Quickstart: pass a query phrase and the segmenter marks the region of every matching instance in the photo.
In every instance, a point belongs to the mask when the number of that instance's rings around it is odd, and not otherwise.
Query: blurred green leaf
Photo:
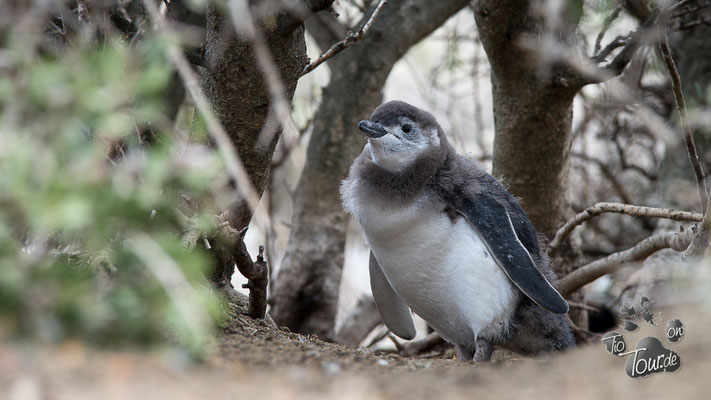
[[[100,44],[79,40],[57,55],[32,52],[34,48],[9,41],[2,55],[13,62],[0,79],[0,267],[0,335],[16,339],[55,341],[78,338],[100,346],[144,345],[153,346],[178,345],[190,354],[199,355],[206,347],[212,327],[222,317],[222,306],[205,279],[209,258],[199,250],[186,250],[180,243],[185,221],[178,217],[180,194],[188,193],[196,199],[209,195],[226,180],[219,156],[160,129],[172,72],[165,58],[162,38],[150,37],[130,45],[111,38]],[[179,296],[151,262],[154,258],[170,264],[171,277],[180,281]],[[134,248],[136,237],[145,238],[155,245],[146,257],[138,257]],[[139,130],[147,126],[147,121],[159,121],[150,125],[156,138],[152,146],[141,145]],[[207,230],[214,229],[214,217],[206,210],[191,217]],[[196,323],[193,315],[185,314],[186,304],[208,317]]]

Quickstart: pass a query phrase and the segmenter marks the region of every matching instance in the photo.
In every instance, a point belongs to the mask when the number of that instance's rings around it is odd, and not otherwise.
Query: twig
[[[237,267],[242,275],[248,278],[248,283],[241,286],[250,290],[249,297],[248,315],[253,318],[258,319],[264,318],[266,314],[267,300],[267,291],[269,275],[268,266],[264,258],[264,246],[260,244],[256,261],[252,261],[243,240],[238,242],[238,250],[236,260]]]
[[[701,17],[701,18],[694,20],[682,23],[681,23],[677,26],[670,28],[673,30],[680,31],[690,29],[697,26],[702,25],[711,25],[711,18],[707,17]]]
[[[599,312],[600,310],[601,309],[582,303],[576,302],[568,300],[569,301],[567,301],[570,307],[578,308],[594,312]]]
[[[436,332],[432,332],[422,339],[415,341],[407,342],[399,346],[401,346],[398,350],[399,354],[404,357],[413,357],[430,350],[437,345],[445,342],[443,338]]]
[[[628,215],[637,217],[660,218],[664,218],[679,221],[699,222],[703,219],[703,215],[698,213],[674,210],[670,209],[640,206],[617,203],[599,202],[581,212],[569,220],[557,231],[555,236],[549,245],[549,253],[554,255],[561,243],[575,227],[596,216],[606,213],[615,213]]]
[[[264,246],[260,245],[258,255],[256,261],[253,261],[246,248],[244,241],[244,235],[246,234],[247,228],[238,231],[228,225],[223,227],[218,234],[214,248],[218,255],[219,262],[234,262],[242,275],[248,279],[247,284],[243,284],[243,288],[249,289],[249,299],[248,314],[251,318],[260,319],[265,317],[267,304],[267,291],[269,276],[268,266],[264,258]],[[225,212],[218,218],[222,221],[229,221],[229,212]]]
[[[591,59],[593,62],[598,63],[603,62],[607,57],[610,54],[616,49],[625,45],[629,43],[632,38],[628,35],[626,36],[619,36],[612,40],[604,49],[595,52],[595,55]]]
[[[604,69],[616,76],[622,73],[622,72],[639,48],[643,43],[643,37],[647,33],[649,28],[656,22],[658,15],[658,11],[654,11],[633,34],[631,34],[629,42],[625,45],[615,58]]]
[[[349,33],[345,39],[335,44],[315,60],[305,67],[301,75],[302,77],[312,71],[321,64],[334,56],[339,52],[352,45],[366,34],[383,6],[387,3],[387,0],[380,0],[378,4],[370,17],[366,22],[355,34]]]
[[[594,50],[594,54],[598,54],[600,49],[601,41],[607,31],[611,25],[618,17],[622,8],[622,4],[619,4],[615,9],[609,16],[605,18],[602,28],[596,39]]]
[[[669,7],[669,11],[673,11],[681,8],[687,5],[693,1],[697,1],[695,0],[682,0],[677,3]]]
[[[697,187],[701,204],[702,212],[706,213],[708,200],[708,194],[705,181],[705,175],[701,166],[694,141],[693,135],[688,120],[687,111],[681,85],[681,80],[673,59],[669,48],[666,27],[666,23],[661,23],[658,31],[659,39],[659,45],[663,60],[669,72],[677,111],[679,115],[681,128],[683,133],[689,159],[692,165],[697,181]]]
[[[375,328],[383,329],[382,330],[382,332],[374,337],[368,342],[364,344],[363,348],[370,348],[379,342],[387,336],[390,332],[385,326],[381,324],[380,326]]]
[[[580,88],[591,83],[601,83],[613,77],[618,76],[622,73],[640,47],[647,42],[646,37],[657,20],[659,14],[658,10],[654,10],[647,18],[637,29],[629,35],[629,39],[623,42],[622,37],[618,37],[597,54],[592,56],[588,63],[573,65],[574,71],[569,73],[569,77],[564,79],[566,85]],[[614,50],[620,47],[624,42],[624,45],[610,63],[603,67],[596,65],[601,62]]]
[[[306,135],[306,133],[310,127],[313,123],[314,116],[302,127],[298,131],[298,137],[294,138],[289,141],[282,140],[281,151],[275,155],[271,162],[272,171],[282,166],[290,156],[293,150],[298,147],[301,141]]]
[[[687,247],[691,240],[691,236],[689,231],[683,232],[669,232],[655,235],[643,240],[631,248],[620,252],[614,253],[604,258],[592,262],[578,268],[563,278],[559,280],[556,286],[561,295],[566,296],[604,275],[612,273],[627,265],[626,263],[642,260],[646,258],[650,255],[662,249],[671,248],[677,251],[682,251]]]
[[[593,157],[587,155],[582,153],[572,153],[573,156],[581,159],[595,163],[598,167],[604,176],[609,180],[617,194],[624,203],[630,203],[632,202],[624,187],[620,182],[617,175],[612,171],[610,167],[606,165],[603,161]]]

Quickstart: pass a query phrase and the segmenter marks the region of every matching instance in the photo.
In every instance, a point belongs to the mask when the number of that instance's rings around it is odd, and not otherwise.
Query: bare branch
[[[655,11],[647,18],[633,34],[631,34],[628,42],[611,62],[605,67],[605,71],[615,76],[620,75],[644,41],[646,35],[657,20],[659,12]]]
[[[671,30],[681,31],[693,28],[700,25],[706,25],[711,26],[711,17],[705,16],[694,20],[680,23],[676,26],[671,27]]]
[[[624,187],[620,182],[617,175],[613,172],[609,166],[605,164],[602,160],[580,153],[573,153],[572,155],[583,160],[589,161],[595,163],[603,174],[610,182],[613,188],[617,194],[624,203],[630,203],[632,202]]]
[[[643,240],[631,248],[620,252],[614,253],[608,256],[585,265],[578,268],[574,271],[558,281],[556,286],[561,295],[565,296],[569,295],[584,286],[603,276],[614,272],[628,265],[629,262],[643,260],[652,254],[660,250],[667,248],[671,248],[677,251],[683,251],[688,245],[691,240],[691,235],[689,231],[684,232],[669,232],[655,235]]]
[[[374,337],[366,343],[365,343],[363,347],[366,348],[371,348],[391,333],[390,332],[383,324],[381,324],[375,328],[382,329],[382,332]]]
[[[681,80],[669,48],[666,27],[666,23],[660,24],[658,33],[659,37],[659,45],[663,60],[669,72],[677,111],[679,115],[681,128],[683,133],[689,159],[692,165],[697,181],[697,187],[701,204],[701,208],[704,213],[707,211],[707,204],[709,200],[705,180],[705,175],[701,166],[694,141],[693,134],[689,125],[686,107],[681,85]]]
[[[602,62],[615,50],[629,43],[632,38],[628,35],[624,36],[619,36],[610,42],[606,47],[601,50],[597,51],[591,59],[594,63],[598,63]]]
[[[404,357],[413,357],[430,350],[439,344],[445,343],[444,339],[436,332],[432,332],[422,339],[415,341],[408,342],[401,344],[398,350],[399,354]]]
[[[695,0],[682,0],[677,3],[669,7],[669,11],[674,11],[682,8],[694,1],[697,1]],[[700,6],[695,9],[696,10],[700,9],[701,6]]]
[[[658,218],[664,218],[679,221],[699,222],[704,218],[702,214],[690,212],[668,209],[607,202],[601,202],[589,207],[566,222],[557,232],[554,238],[549,245],[549,253],[554,254],[562,242],[570,233],[575,227],[596,216],[606,213],[615,213],[628,215],[637,217]]]
[[[707,211],[702,221],[695,229],[695,233],[688,247],[683,254],[683,259],[691,258],[692,259],[696,259],[705,255],[711,236],[711,213]]]
[[[381,323],[381,318],[378,312],[373,298],[364,296],[358,302],[354,310],[346,317],[346,321],[335,335],[335,341],[346,345],[350,347],[355,348],[364,340],[369,333]]]
[[[265,317],[267,304],[267,291],[269,275],[268,265],[264,259],[264,246],[259,245],[259,252],[256,261],[253,261],[247,250],[244,242],[244,238],[247,228],[244,228],[241,232],[236,230],[227,224],[218,232],[215,249],[219,262],[235,263],[240,273],[248,279],[248,283],[243,285],[243,288],[249,289],[249,301],[248,314],[251,318],[260,319]],[[222,223],[229,221],[229,212],[227,211],[218,217]]]
[[[584,303],[580,303],[568,300],[569,301],[567,301],[570,307],[578,308],[593,312],[598,312],[601,310],[600,309],[589,305]]]
[[[339,52],[352,45],[363,37],[367,32],[383,6],[387,3],[387,0],[380,0],[378,4],[368,20],[366,22],[355,34],[348,34],[346,38],[335,44],[315,60],[303,69],[302,76],[307,74],[324,62],[334,56]]]
[[[646,43],[651,42],[648,38],[652,28],[657,21],[659,15],[659,11],[655,9],[647,18],[635,31],[629,34],[627,38],[621,36],[616,38],[598,53],[592,56],[588,62],[580,63],[569,60],[565,68],[568,72],[568,77],[563,78],[567,85],[575,87],[581,87],[593,83],[600,83],[621,74],[632,59],[640,47]],[[598,66],[604,59],[616,49],[622,47],[610,63],[603,67]]]
[[[607,31],[611,25],[618,17],[622,7],[620,3],[615,9],[609,16],[605,18],[602,28],[596,39],[594,50],[594,54],[598,54],[600,49],[602,39]]]

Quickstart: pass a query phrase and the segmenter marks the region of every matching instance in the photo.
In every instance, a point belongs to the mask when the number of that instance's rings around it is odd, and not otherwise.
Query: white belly
[[[392,287],[414,312],[425,320],[446,339],[455,344],[473,345],[477,336],[495,340],[506,330],[518,299],[517,292],[508,278],[494,260],[479,236],[464,217],[459,217],[453,222],[443,210],[422,205],[427,201],[420,201],[413,205],[398,209],[380,209],[376,206],[363,207],[356,213],[372,250]]]

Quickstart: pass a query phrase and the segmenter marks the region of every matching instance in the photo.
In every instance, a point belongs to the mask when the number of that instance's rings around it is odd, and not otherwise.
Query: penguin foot
[[[461,345],[456,345],[457,355],[457,360],[464,362],[472,362],[476,363],[489,361],[494,349],[494,345],[486,339],[478,338],[475,343],[475,348],[473,349],[469,347]]]
[[[461,345],[456,345],[457,355],[457,360],[463,362],[470,362],[474,359],[475,350],[472,349]]]
[[[477,363],[478,362],[486,362],[490,360],[494,349],[494,345],[489,341],[481,338],[477,338],[476,343],[476,350],[473,357],[473,362]]]

